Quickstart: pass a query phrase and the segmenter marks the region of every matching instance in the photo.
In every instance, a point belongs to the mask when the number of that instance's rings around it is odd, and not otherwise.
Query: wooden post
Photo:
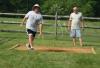
[[[56,10],[55,19],[55,37],[57,40],[57,25],[58,27],[57,22],[58,16],[58,12]]]

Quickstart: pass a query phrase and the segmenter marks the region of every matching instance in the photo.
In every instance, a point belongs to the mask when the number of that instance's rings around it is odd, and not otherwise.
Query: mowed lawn
[[[84,47],[94,47],[96,51],[97,54],[78,54],[62,52],[46,52],[30,51],[19,51],[12,49],[14,50],[7,50],[11,47],[15,45],[20,43],[22,44],[26,44],[27,42],[27,37],[26,33],[16,33],[0,32],[0,68],[100,68],[100,29],[86,29],[82,32],[84,41]],[[34,42],[35,46],[39,46],[56,47],[73,47],[72,45],[72,41],[68,34],[67,29],[63,27],[64,28],[59,27],[61,28],[58,27],[58,31],[63,33],[61,35],[57,35],[57,39],[55,39],[55,34],[46,34],[45,33],[44,38],[40,38],[37,34],[35,41]],[[5,30],[25,30],[24,26],[22,27],[21,27],[18,25],[12,24],[14,25],[6,24],[0,24],[0,29]],[[47,31],[51,32],[56,30],[55,29],[52,25],[52,27],[48,26],[44,26],[44,30],[42,31]],[[86,25],[89,26],[98,26],[100,25],[99,22],[86,22]],[[12,20],[17,21],[22,21],[18,19],[19,20],[13,19],[9,20],[8,18],[0,18],[3,20],[7,20],[7,19],[10,21]],[[53,24],[51,23],[53,22],[54,24],[54,21],[45,21],[45,23]],[[63,23],[66,21],[60,21],[59,23],[62,25],[61,23]],[[80,43],[77,43],[77,47],[80,47],[79,44]]]

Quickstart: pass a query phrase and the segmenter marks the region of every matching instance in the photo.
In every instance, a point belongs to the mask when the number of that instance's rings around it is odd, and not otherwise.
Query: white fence
[[[0,17],[2,15],[15,16],[25,16],[25,14],[15,13],[0,13]],[[84,19],[89,20],[100,20],[100,17],[83,17]],[[68,19],[70,17],[68,16],[60,16],[59,14],[58,19],[63,19],[61,18],[65,19]],[[55,15],[43,15],[43,17],[45,17],[54,18],[55,20]]]
[[[69,16],[60,16],[54,15],[56,16],[52,15],[43,15],[44,18],[49,18],[47,19],[51,18],[56,21],[54,21],[55,23],[54,27],[55,31],[56,32],[43,32],[46,34],[55,34],[56,38],[57,36],[57,34],[63,34],[58,32],[57,31],[57,27],[58,27],[57,23],[57,19],[61,19],[59,20],[65,19],[65,20],[69,18]],[[15,16],[19,17],[20,16],[24,17],[25,15],[26,14],[13,13],[0,13],[0,16],[6,16],[4,17],[9,16]],[[0,24],[20,24],[22,22],[9,21],[0,21]],[[22,33],[26,31],[14,30],[0,30],[0,32],[21,32]],[[92,17],[84,17],[85,20],[100,20],[100,18]],[[95,29],[100,29],[100,27],[87,26],[87,27],[84,28]],[[48,24],[45,23],[44,26],[48,26],[52,27],[54,25]],[[66,27],[68,26],[62,25],[59,27]]]

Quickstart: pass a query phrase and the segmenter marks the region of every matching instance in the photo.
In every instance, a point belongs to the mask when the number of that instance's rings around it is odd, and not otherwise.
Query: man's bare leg
[[[82,37],[79,38],[80,46],[83,46],[83,42]]]
[[[34,39],[33,35],[29,35],[29,44],[32,49],[33,46],[33,41]]]
[[[76,46],[76,38],[73,38],[73,46]]]

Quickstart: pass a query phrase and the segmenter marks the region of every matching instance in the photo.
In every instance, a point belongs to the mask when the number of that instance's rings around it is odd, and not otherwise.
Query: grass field
[[[27,35],[24,33],[12,33],[4,32],[0,32],[0,68],[100,68],[100,30],[98,29],[85,29],[85,31],[81,33],[83,33],[84,44],[85,46],[83,47],[94,47],[96,51],[97,54],[76,54],[72,53],[58,52],[46,52],[30,51],[21,51],[13,50],[9,50],[7,49],[13,46],[19,43],[25,44],[27,40]],[[62,31],[67,34],[62,36],[60,35],[57,36],[57,40],[55,39],[55,35],[44,35],[44,37],[43,39],[37,36],[34,42],[35,46],[40,46],[57,47],[72,47],[72,42],[70,37],[69,36],[67,31],[65,29],[67,28],[58,28],[59,33],[62,29]],[[25,28],[18,25],[16,25],[0,24],[0,29],[9,30],[25,30]],[[100,26],[100,23],[98,22],[86,22],[86,26]],[[0,18],[1,21],[5,20],[10,21],[21,21],[21,19],[5,18]],[[44,31],[50,31],[48,32],[54,31],[56,30],[52,28],[54,27],[49,27],[45,26],[44,29]],[[55,21],[45,21],[45,23],[47,23],[51,24]],[[63,23],[66,21],[61,21],[61,23]],[[77,47],[80,47],[78,44]]]

